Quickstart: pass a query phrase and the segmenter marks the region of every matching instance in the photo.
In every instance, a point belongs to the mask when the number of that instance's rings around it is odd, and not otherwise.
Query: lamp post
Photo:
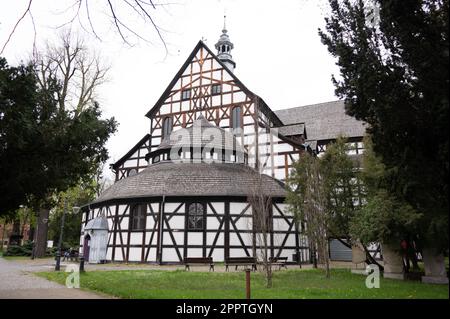
[[[63,233],[64,227],[65,217],[67,210],[67,200],[65,197],[64,203],[64,207],[63,214],[61,222],[60,234],[59,239],[56,257],[56,260],[55,271],[60,271],[61,248],[62,247]],[[79,212],[80,208],[76,206],[73,207],[73,211],[76,215]]]
[[[60,269],[61,250],[63,234],[64,224],[66,211],[67,209],[67,200],[65,197],[64,202],[64,206],[62,218],[61,223],[60,233],[57,250],[56,256],[56,260],[55,271],[59,271]]]
[[[84,256],[83,252],[82,252],[79,257],[79,263],[80,261],[79,268],[79,273],[84,272]],[[77,206],[74,206],[73,208],[73,212],[76,214],[78,214],[80,212],[81,208]]]

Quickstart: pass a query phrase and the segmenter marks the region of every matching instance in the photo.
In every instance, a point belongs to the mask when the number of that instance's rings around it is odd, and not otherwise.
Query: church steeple
[[[215,45],[215,49],[216,48],[218,52],[217,53],[218,58],[226,65],[229,70],[233,72],[236,65],[232,58],[231,51],[232,50],[234,46],[231,42],[227,33],[228,32],[226,28],[226,16],[224,16],[224,25],[221,36],[220,37],[218,41]]]

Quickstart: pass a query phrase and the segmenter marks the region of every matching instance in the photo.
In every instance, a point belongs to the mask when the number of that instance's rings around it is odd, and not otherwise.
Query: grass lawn
[[[172,271],[156,270],[143,270],[123,271],[94,271],[83,273],[80,280],[80,287],[98,291],[118,297],[125,298],[167,299],[174,298],[184,299],[205,298],[222,299],[245,298],[245,274],[241,272],[220,273],[208,272],[187,272],[183,270]],[[449,285],[439,285],[423,284],[419,282],[407,282],[381,278],[379,289],[369,289],[365,287],[365,276],[352,274],[346,269],[332,269],[331,279],[326,279],[322,270],[314,269],[312,270],[288,270],[275,272],[273,282],[273,288],[269,289],[265,288],[263,276],[259,273],[252,273],[251,280],[252,298],[304,298],[315,299],[334,298],[338,299],[357,298],[404,298],[408,299],[423,298],[438,298],[449,299]],[[60,272],[41,272],[36,275],[64,284],[68,273]]]

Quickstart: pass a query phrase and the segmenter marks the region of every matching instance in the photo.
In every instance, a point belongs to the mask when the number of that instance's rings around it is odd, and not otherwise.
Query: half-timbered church
[[[363,124],[345,115],[343,103],[339,101],[275,111],[241,82],[234,73],[236,64],[232,56],[233,46],[225,26],[213,52],[203,41],[199,42],[156,103],[146,114],[150,123],[150,131],[111,167],[115,175],[115,183],[84,209],[79,251],[91,262],[110,261],[162,263],[181,263],[187,257],[211,257],[218,263],[230,257],[258,257],[258,240],[256,234],[261,231],[255,225],[255,210],[249,198],[259,196],[270,199],[267,220],[269,235],[268,246],[271,257],[285,257],[289,263],[308,262],[310,257],[307,238],[302,233],[302,223],[296,223],[284,201],[286,194],[284,182],[293,163],[306,152],[320,153],[326,149],[326,145],[340,134],[346,135],[355,146],[355,153],[362,149]]]

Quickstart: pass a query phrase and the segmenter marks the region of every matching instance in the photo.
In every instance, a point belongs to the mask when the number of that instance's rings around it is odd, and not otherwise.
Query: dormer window
[[[191,98],[191,89],[184,89],[186,90],[182,90],[181,93],[181,100],[187,100]]]
[[[128,177],[132,176],[137,175],[137,170],[133,168],[133,169],[128,170]]]
[[[212,84],[211,93],[212,95],[216,95],[221,93],[222,89],[221,91],[221,84],[214,84],[213,86]]]

